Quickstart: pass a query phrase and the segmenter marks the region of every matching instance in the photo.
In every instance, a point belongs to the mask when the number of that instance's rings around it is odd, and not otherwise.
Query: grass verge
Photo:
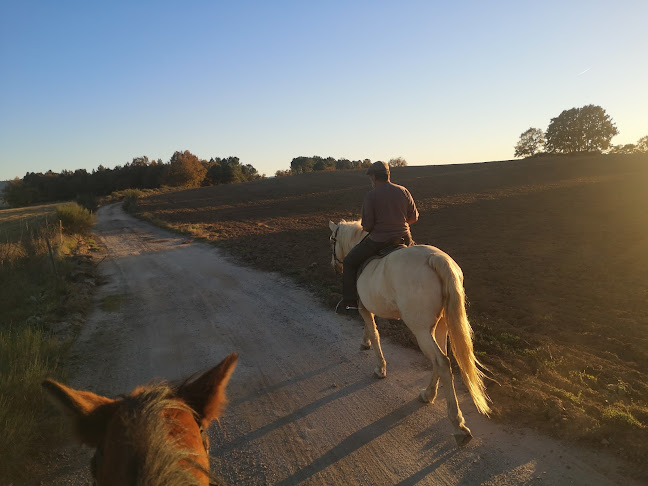
[[[41,383],[44,378],[66,379],[65,369],[60,365],[82,322],[92,294],[94,266],[89,258],[80,258],[79,254],[98,250],[98,246],[91,236],[77,233],[87,233],[92,223],[92,214],[75,204],[0,211],[0,235],[4,235],[4,241],[0,241],[0,307],[4,310],[0,315],[0,422],[3,432],[0,436],[0,477],[9,484],[20,483],[33,475],[39,467],[39,459],[62,433],[60,416],[52,413],[41,390]]]

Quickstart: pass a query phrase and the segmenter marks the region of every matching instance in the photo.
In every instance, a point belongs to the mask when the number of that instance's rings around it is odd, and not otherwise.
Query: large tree
[[[313,171],[314,162],[315,163],[312,157],[300,156],[294,158],[291,162],[291,171],[295,174],[299,174]]]
[[[249,181],[261,178],[256,168],[249,164],[241,164],[238,157],[231,156],[226,158],[212,158],[208,163],[209,168],[207,173],[206,182],[210,184],[229,184]]]
[[[546,132],[546,151],[552,153],[568,153],[602,151],[610,147],[610,140],[619,133],[611,118],[602,107],[594,105],[587,105],[581,108],[573,108],[569,110],[565,110],[557,117],[552,119]]]
[[[521,157],[532,156],[541,151],[545,143],[545,137],[542,130],[537,128],[530,128],[520,135],[520,139],[515,147],[515,157]]]
[[[171,158],[163,181],[170,186],[179,186],[196,187],[200,186],[207,172],[207,170],[198,158],[189,151],[180,152],[176,151]]]

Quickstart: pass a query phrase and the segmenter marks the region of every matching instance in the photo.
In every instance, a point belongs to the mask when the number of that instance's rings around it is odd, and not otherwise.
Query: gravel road
[[[467,447],[458,451],[450,429],[442,389],[434,405],[418,402],[418,391],[428,383],[430,367],[420,352],[382,341],[389,374],[383,381],[373,378],[374,351],[361,351],[362,321],[336,315],[285,277],[237,265],[218,249],[159,229],[126,215],[117,204],[99,209],[96,232],[108,255],[99,267],[108,283],[98,288],[96,304],[73,349],[71,361],[73,372],[71,385],[114,396],[157,377],[174,380],[215,365],[230,352],[238,352],[241,358],[228,388],[230,403],[221,421],[211,427],[212,467],[228,484],[257,485],[273,484],[342,485],[521,485],[572,485],[640,484],[628,479],[629,467],[607,456],[538,436],[535,432],[499,424],[478,415],[462,385],[457,382],[461,407],[475,438]],[[64,485],[88,484],[89,450],[75,446],[58,450],[49,484]]]

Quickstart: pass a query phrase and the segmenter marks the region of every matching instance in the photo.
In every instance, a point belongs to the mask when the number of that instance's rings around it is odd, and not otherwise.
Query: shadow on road
[[[285,486],[297,484],[304,481],[369,443],[397,425],[401,421],[409,416],[421,407],[426,406],[417,399],[414,399],[378,420],[352,434],[337,445],[305,467],[276,484]],[[356,388],[360,383],[355,383]]]

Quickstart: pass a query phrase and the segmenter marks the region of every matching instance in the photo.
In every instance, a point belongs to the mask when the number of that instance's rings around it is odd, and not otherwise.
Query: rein
[[[343,265],[343,261],[340,260],[337,256],[336,249],[337,237],[339,229],[339,225],[335,231],[334,235],[329,240],[333,243],[332,248],[332,257],[337,264]]]
[[[343,266],[344,262],[337,257],[336,250],[337,237],[340,226],[338,226],[335,231],[334,235],[330,237],[330,241],[333,243],[332,248],[332,257],[336,263],[337,263]],[[367,233],[358,244],[363,242],[365,239],[369,237],[369,233]],[[336,267],[336,272],[338,271]]]

